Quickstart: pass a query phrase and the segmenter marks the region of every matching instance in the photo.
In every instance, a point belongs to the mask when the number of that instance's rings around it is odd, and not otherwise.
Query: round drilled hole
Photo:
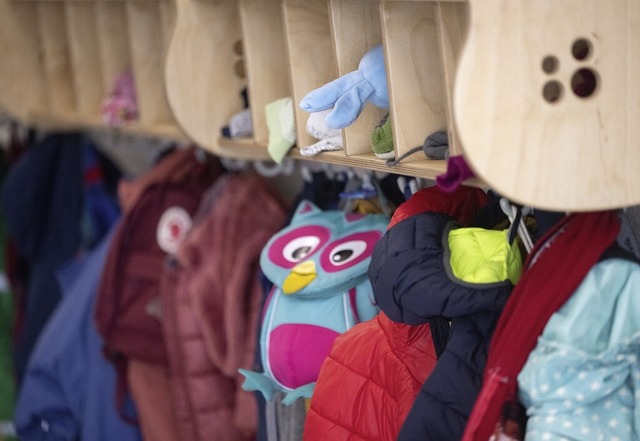
[[[245,64],[243,59],[239,59],[241,60],[237,60],[234,64],[234,72],[236,76],[242,79],[246,78]]]
[[[547,56],[543,59],[542,64],[542,69],[545,73],[550,74],[555,73],[558,69],[559,63],[558,59],[554,56]]]
[[[571,82],[571,86],[574,93],[579,97],[586,98],[592,95],[595,91],[598,85],[598,80],[594,71],[589,68],[581,68],[572,77]]]
[[[573,43],[572,48],[572,53],[573,57],[577,60],[584,60],[588,58],[592,51],[592,46],[589,40],[585,39],[578,39]]]
[[[549,81],[544,85],[543,92],[543,96],[546,101],[550,103],[554,103],[558,101],[562,97],[563,89],[562,84],[557,81]]]
[[[236,40],[233,44],[232,48],[234,53],[237,55],[242,56],[244,52],[243,44],[242,40]]]

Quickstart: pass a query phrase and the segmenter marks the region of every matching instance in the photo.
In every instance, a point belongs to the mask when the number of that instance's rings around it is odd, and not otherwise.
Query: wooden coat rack
[[[192,141],[219,156],[243,159],[266,159],[268,133],[263,109],[268,102],[290,95],[296,104],[308,92],[356,68],[362,55],[379,42],[384,45],[396,157],[423,143],[427,135],[448,128],[451,155],[463,154],[482,182],[513,200],[530,206],[574,212],[640,204],[640,151],[635,145],[640,125],[636,123],[640,101],[635,79],[640,77],[638,29],[632,25],[640,18],[638,1],[619,0],[613,8],[609,0],[544,0],[533,2],[505,0],[109,0],[0,0],[0,105],[21,120],[41,127],[102,127],[100,103],[119,72],[130,67],[135,75],[141,118],[121,130]],[[344,150],[323,153],[307,159],[433,179],[446,170],[446,162],[415,153],[392,169],[370,151],[370,132],[384,112],[369,105],[354,124],[343,130]],[[221,138],[220,129],[243,107],[241,89],[249,90],[254,136],[244,139]],[[308,114],[295,107],[298,146],[316,142],[304,129]],[[237,63],[243,64],[245,75],[238,75]],[[302,158],[295,147],[289,156]]]

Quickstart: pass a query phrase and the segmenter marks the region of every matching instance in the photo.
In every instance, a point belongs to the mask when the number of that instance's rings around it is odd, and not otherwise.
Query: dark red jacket
[[[180,441],[246,441],[255,439],[257,423],[257,412],[254,394],[241,389],[242,378],[238,372],[239,368],[252,369],[257,341],[257,330],[263,292],[259,277],[259,262],[260,252],[271,236],[281,229],[285,221],[286,209],[258,176],[235,175],[221,177],[205,195],[193,228],[180,246],[174,267],[165,271],[162,296],[164,332]]]

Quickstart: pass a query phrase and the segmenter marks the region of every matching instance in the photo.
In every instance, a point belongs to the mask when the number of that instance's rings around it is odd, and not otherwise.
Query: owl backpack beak
[[[310,260],[297,264],[291,271],[284,281],[282,288],[283,294],[291,294],[299,291],[311,283],[317,276],[316,267],[314,262]]]

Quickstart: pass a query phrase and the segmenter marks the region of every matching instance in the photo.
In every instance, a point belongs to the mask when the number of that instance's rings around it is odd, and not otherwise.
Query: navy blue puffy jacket
[[[368,273],[378,305],[394,321],[413,325],[445,319],[452,321],[448,340],[434,370],[423,385],[401,430],[398,440],[445,441],[458,441],[462,436],[464,428],[482,384],[482,375],[486,360],[490,339],[500,314],[513,287],[510,281],[482,284],[471,284],[455,278],[449,264],[448,231],[457,226],[451,217],[441,213],[427,212],[406,219],[389,229],[376,245]]]

